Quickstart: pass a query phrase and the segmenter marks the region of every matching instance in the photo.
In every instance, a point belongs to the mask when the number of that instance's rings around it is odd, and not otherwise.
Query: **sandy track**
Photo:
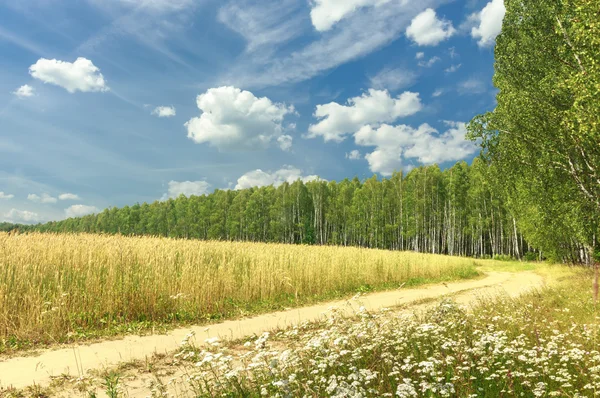
[[[207,326],[195,326],[173,330],[165,335],[137,336],[128,336],[120,340],[107,341],[86,345],[43,351],[37,356],[0,359],[0,387],[23,388],[34,384],[45,386],[51,382],[51,377],[66,374],[74,376],[87,375],[90,370],[108,368],[122,362],[149,357],[156,353],[168,353],[177,349],[179,344],[190,331],[195,332],[197,342],[201,342],[210,337],[230,338],[236,339],[294,325],[306,321],[319,320],[332,305],[349,314],[355,313],[361,305],[372,311],[388,307],[409,304],[422,299],[434,299],[446,295],[469,291],[456,296],[455,300],[460,303],[468,303],[477,299],[478,295],[502,292],[514,297],[528,290],[543,285],[543,278],[532,272],[511,273],[507,272],[489,272],[484,279],[435,285],[414,289],[403,289],[366,295],[361,297],[360,301],[346,300],[325,303],[318,305],[261,315],[255,317],[228,321]]]

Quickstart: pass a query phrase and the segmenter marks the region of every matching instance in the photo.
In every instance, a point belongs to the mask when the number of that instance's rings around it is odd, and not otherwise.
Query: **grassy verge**
[[[142,237],[132,238],[117,236],[40,234],[14,235],[0,234],[0,354],[8,354],[26,349],[134,333],[159,332],[177,326],[206,323],[350,296],[356,293],[477,277],[479,273],[472,259],[434,255],[353,248],[219,242],[205,242]]]
[[[361,313],[354,319],[339,318],[333,313],[328,321],[318,324],[308,324],[272,335],[267,334],[250,339],[243,344],[221,346],[218,341],[211,340],[212,347],[199,349],[187,344],[170,365],[180,367],[178,378],[192,396],[313,396],[480,397],[592,397],[600,394],[600,334],[597,305],[592,301],[590,285],[591,275],[587,270],[547,267],[542,271],[555,278],[552,285],[515,299],[500,297],[482,299],[469,312],[448,300],[425,312],[409,316]]]

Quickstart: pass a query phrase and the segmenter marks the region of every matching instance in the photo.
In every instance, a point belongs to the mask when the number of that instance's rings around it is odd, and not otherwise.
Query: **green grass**
[[[544,263],[530,262],[522,262],[513,260],[511,261],[487,260],[474,260],[474,263],[478,270],[485,272],[493,271],[502,272],[514,272],[531,271],[535,271],[549,267],[549,264]]]
[[[411,317],[390,318],[387,314],[362,313],[355,319],[338,318],[335,314],[326,322],[306,325],[271,336],[265,335],[251,340],[243,351],[228,351],[227,347],[216,347],[208,351],[201,351],[189,346],[184,349],[190,361],[191,376],[198,375],[189,385],[197,396],[320,396],[343,395],[419,397],[590,397],[600,394],[600,329],[598,323],[598,305],[593,302],[591,292],[591,272],[586,269],[536,265],[532,268],[550,279],[550,285],[515,299],[507,297],[482,297],[472,311],[468,311],[447,300],[429,310]]]

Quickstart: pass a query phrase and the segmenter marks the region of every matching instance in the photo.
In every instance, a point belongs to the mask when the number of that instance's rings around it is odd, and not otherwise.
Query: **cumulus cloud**
[[[78,195],[70,193],[62,193],[64,194],[60,194],[58,197],[59,200],[80,200],[80,198]]]
[[[15,197],[14,196],[13,194],[7,194],[1,191],[0,192],[0,200],[9,200]]]
[[[456,32],[450,21],[438,19],[435,10],[429,8],[416,16],[406,30],[407,37],[420,46],[435,46],[454,35]]]
[[[317,106],[314,116],[321,120],[316,124],[309,126],[308,138],[314,138],[321,135],[325,141],[333,141],[340,142],[344,140],[346,134],[353,133],[366,124],[377,124],[394,121],[401,117],[413,115],[423,108],[418,93],[406,92],[393,99],[387,90],[368,89],[370,90],[359,97],[350,98],[345,106],[334,102]]]
[[[345,0],[341,1],[337,0],[315,0],[311,2],[312,8],[310,13],[312,22],[316,30],[321,32],[329,30],[338,22],[354,13],[359,9],[365,7],[375,7],[389,2],[392,0]]]
[[[182,194],[188,197],[193,195],[195,196],[199,196],[207,194],[210,192],[211,184],[205,181],[186,181],[180,182],[174,181],[170,181],[168,185],[168,193],[162,199],[173,198],[177,198]]]
[[[359,151],[357,150],[353,150],[348,153],[345,154],[346,159],[353,160],[357,160],[361,159],[361,155]]]
[[[171,106],[157,106],[152,112],[152,114],[161,118],[166,117],[172,117],[176,115],[176,111],[175,107]]]
[[[23,210],[19,210],[14,208],[4,214],[4,220],[8,222],[17,223],[25,223],[27,224],[40,222],[40,217],[37,213],[29,211]]]
[[[475,143],[465,140],[466,131],[466,124],[461,122],[445,121],[448,128],[444,133],[440,133],[428,124],[423,124],[416,129],[406,125],[393,126],[385,124],[377,128],[365,126],[355,134],[355,141],[357,145],[375,147],[374,151],[364,156],[372,171],[387,176],[391,175],[394,171],[402,168],[405,159],[415,159],[424,164],[440,163],[460,160],[478,151]]]
[[[293,141],[293,137],[289,135],[281,135],[281,136],[277,138],[277,141],[281,150],[285,151],[289,151],[291,149]]]
[[[444,92],[444,90],[442,89],[437,89],[432,93],[432,97],[436,98],[437,97],[441,96]]]
[[[109,90],[99,68],[94,65],[91,61],[83,57],[79,57],[72,63],[65,61],[41,58],[28,69],[31,76],[43,82],[59,86],[64,88],[70,93],[75,93],[76,91],[87,92],[104,92]]]
[[[504,0],[492,0],[479,12],[471,15],[469,20],[476,25],[471,30],[471,35],[473,38],[478,40],[478,45],[481,47],[487,47],[492,46],[495,42],[496,37],[500,34],[502,27],[502,23],[506,10],[504,3]]]
[[[316,175],[303,176],[302,170],[291,166],[284,166],[283,168],[274,172],[266,172],[260,169],[248,172],[239,178],[235,187],[236,190],[249,188],[252,187],[259,187],[272,185],[276,187],[284,183],[285,182],[292,183],[298,180],[305,182],[313,181],[320,178]]]
[[[387,89],[393,91],[408,87],[414,84],[418,76],[417,73],[401,68],[384,68],[377,75],[370,77],[370,83],[372,88],[381,89]]]
[[[91,214],[98,213],[100,209],[96,208],[98,207],[79,204],[73,205],[66,209],[65,210],[65,216],[68,218],[80,217]]]
[[[419,60],[419,59],[423,59],[425,55],[425,53],[423,52],[417,52],[415,56],[415,58]]]
[[[38,203],[50,204],[55,203],[57,202],[57,198],[53,197],[46,193],[44,193],[40,196],[36,194],[29,194],[27,198],[30,201]]]
[[[283,104],[274,103],[267,97],[258,98],[248,91],[243,91],[238,88],[227,86],[212,88],[197,97],[197,106],[202,112],[201,116],[193,118],[186,123],[189,138],[198,143],[207,143],[221,150],[246,150],[267,147],[273,140],[277,140],[282,135],[283,129],[282,123],[286,115],[295,113],[293,106],[287,106]]]
[[[34,88],[26,84],[21,86],[18,89],[11,93],[20,98],[25,98],[30,97],[34,95]]]

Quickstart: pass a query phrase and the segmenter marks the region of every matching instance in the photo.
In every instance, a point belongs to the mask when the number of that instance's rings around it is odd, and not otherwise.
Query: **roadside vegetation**
[[[506,14],[496,43],[494,84],[498,91],[494,110],[474,118],[468,126],[469,137],[482,145],[482,154],[469,166],[461,162],[443,171],[436,165],[424,166],[383,179],[302,182],[174,199],[129,207],[107,209],[99,214],[33,226],[0,225],[1,229],[32,233],[0,233],[0,354],[45,344],[70,342],[253,314],[376,290],[474,277],[493,264],[481,258],[548,259],[565,265],[558,267],[536,267],[552,284],[514,299],[503,296],[483,297],[469,309],[447,299],[420,313],[359,311],[353,318],[344,318],[333,308],[327,320],[252,337],[242,342],[224,342],[214,338],[197,344],[191,334],[175,355],[108,371],[95,380],[83,376],[73,381],[89,397],[101,391],[114,398],[125,394],[124,380],[138,377],[142,366],[153,376],[152,396],[168,396],[175,387],[176,396],[209,397],[328,397],[591,397],[600,395],[600,336],[598,307],[600,242],[600,11],[597,0],[505,0]],[[514,271],[533,266],[506,262],[495,268]],[[417,252],[468,255],[473,259]],[[108,233],[58,235],[54,232]],[[159,235],[164,237],[126,237],[122,235]]]
[[[535,271],[547,277],[547,286],[516,298],[500,295],[480,295],[478,301],[466,306],[456,304],[451,297],[416,310],[385,309],[374,314],[361,310],[352,317],[344,317],[333,307],[326,319],[237,341],[222,341],[216,338],[201,340],[190,334],[183,342],[179,351],[101,371],[88,377],[59,378],[44,392],[51,396],[89,395],[102,392],[117,391],[114,396],[127,396],[132,386],[147,392],[147,396],[201,397],[322,396],[345,397],[349,396],[374,397],[590,397],[600,395],[600,364],[598,310],[591,296],[590,270],[578,267],[538,266]]]
[[[516,396],[539,397],[588,397],[600,394],[600,364],[598,314],[591,295],[589,271],[573,270],[564,274],[555,286],[536,291],[517,299],[483,297],[471,310],[458,306],[450,300],[444,301],[424,312],[411,315],[391,315],[385,312],[374,314],[360,311],[354,319],[339,318],[333,310],[328,321],[320,325],[309,324],[272,335],[264,334],[233,350],[220,347],[217,341],[209,341],[209,348],[198,349],[189,344],[177,357],[189,362],[188,371],[182,379],[196,396],[303,396],[488,397]]]
[[[190,323],[202,323],[275,310],[372,291],[436,282],[478,277],[474,259],[414,253],[355,248],[183,240],[161,238],[110,236],[83,234],[14,234],[0,233],[0,353],[45,344],[71,342],[111,335],[134,333]]]

